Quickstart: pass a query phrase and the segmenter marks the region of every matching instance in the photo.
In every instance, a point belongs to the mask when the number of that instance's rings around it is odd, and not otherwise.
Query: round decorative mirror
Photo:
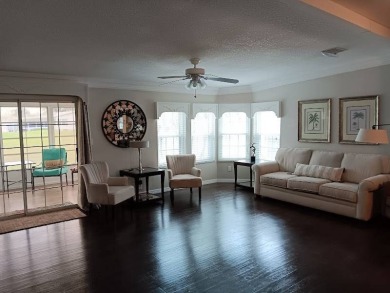
[[[122,116],[118,118],[117,122],[117,126],[118,130],[119,130],[123,133],[129,133],[133,128],[133,122],[132,118],[128,116],[125,114],[122,115]]]
[[[129,147],[129,141],[142,140],[145,134],[147,126],[146,117],[142,109],[136,104],[127,100],[118,100],[107,107],[103,114],[102,121],[102,126],[103,132],[108,141],[116,146],[125,148]]]

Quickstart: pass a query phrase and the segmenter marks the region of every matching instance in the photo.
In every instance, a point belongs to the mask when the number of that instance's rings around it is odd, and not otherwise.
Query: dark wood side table
[[[164,190],[165,170],[161,169],[146,167],[141,171],[139,171],[138,168],[120,170],[120,176],[125,176],[129,177],[134,178],[136,201],[136,202],[140,202],[139,186],[139,182],[141,178],[145,178],[146,184],[146,190],[147,196],[149,193],[149,177],[151,176],[155,176],[160,175],[161,181],[161,196],[159,197],[151,196],[151,197],[146,200],[148,200],[161,199],[164,203]]]
[[[71,174],[72,186],[74,186],[74,174],[77,174],[78,172],[78,168],[77,166],[70,169],[71,170]]]
[[[234,166],[234,174],[235,184],[235,188],[236,190],[237,186],[245,188],[248,188],[253,190],[253,186],[252,182],[253,178],[251,166],[256,163],[254,163],[249,160],[238,160],[233,162]],[[245,182],[237,183],[237,168],[238,166],[242,166],[249,167],[249,174],[250,180],[247,182]]]
[[[389,218],[390,218],[390,182],[387,182],[373,195],[379,197],[377,198],[374,197],[374,212],[378,213],[378,212],[383,216]],[[378,198],[379,200],[379,204],[378,203]],[[379,208],[378,209],[378,204],[379,206]]]

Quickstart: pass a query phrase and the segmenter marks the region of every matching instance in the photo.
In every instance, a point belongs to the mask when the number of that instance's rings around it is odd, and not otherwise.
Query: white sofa
[[[388,156],[373,154],[339,153],[335,152],[297,148],[280,148],[276,155],[275,161],[255,164],[251,167],[255,174],[254,192],[256,196],[268,197],[326,211],[367,221],[372,217],[373,207],[373,197],[375,192],[390,180],[390,160]]]

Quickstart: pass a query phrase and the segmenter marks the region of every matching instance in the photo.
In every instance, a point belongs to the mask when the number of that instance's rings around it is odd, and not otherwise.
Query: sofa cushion
[[[326,183],[330,183],[331,181],[326,179],[320,178],[308,177],[302,176],[298,176],[293,178],[288,179],[287,184],[287,188],[297,190],[314,193],[319,193],[319,189],[321,185]]]
[[[320,178],[327,179],[333,181],[341,181],[341,179],[344,169],[342,168],[334,168],[325,166],[313,165],[309,165],[297,163],[295,170],[293,174],[300,176],[304,176]]]
[[[275,159],[278,163],[281,171],[295,172],[294,171],[297,163],[308,164],[311,156],[312,151],[310,149],[296,148],[279,148],[276,154]]]
[[[191,174],[177,174],[179,175],[174,175],[169,181],[169,187],[172,188],[180,188],[197,187],[201,187],[202,185],[202,178]]]
[[[319,195],[337,199],[354,203],[357,203],[357,194],[359,185],[355,183],[345,182],[342,183],[338,182],[330,182],[332,183],[327,183],[320,186],[319,191]]]
[[[312,165],[318,165],[332,167],[340,167],[342,159],[343,159],[344,153],[340,153],[328,151],[314,150],[313,150],[311,158],[309,164]]]
[[[274,186],[283,188],[287,188],[287,180],[296,176],[289,172],[273,172],[275,173],[270,173],[263,175],[260,176],[260,183],[262,184]]]
[[[381,155],[369,154],[365,154],[345,153],[343,159],[341,163],[341,167],[345,168],[345,170],[342,177],[342,181],[358,183],[365,179],[382,173],[382,164],[383,164]]]

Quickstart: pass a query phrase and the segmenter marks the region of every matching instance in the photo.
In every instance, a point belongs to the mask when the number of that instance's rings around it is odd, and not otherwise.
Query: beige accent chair
[[[184,155],[167,155],[166,159],[168,170],[167,169],[168,174],[170,191],[170,197],[172,204],[174,201],[174,188],[189,188],[192,195],[192,188],[199,188],[199,201],[201,201],[201,191],[202,185],[201,170],[195,167],[196,156],[193,154],[188,154]]]
[[[134,186],[130,185],[127,177],[109,177],[109,170],[107,162],[92,162],[92,163],[81,165],[79,170],[85,182],[87,197],[89,204],[108,205],[114,206],[134,196],[135,194]]]

